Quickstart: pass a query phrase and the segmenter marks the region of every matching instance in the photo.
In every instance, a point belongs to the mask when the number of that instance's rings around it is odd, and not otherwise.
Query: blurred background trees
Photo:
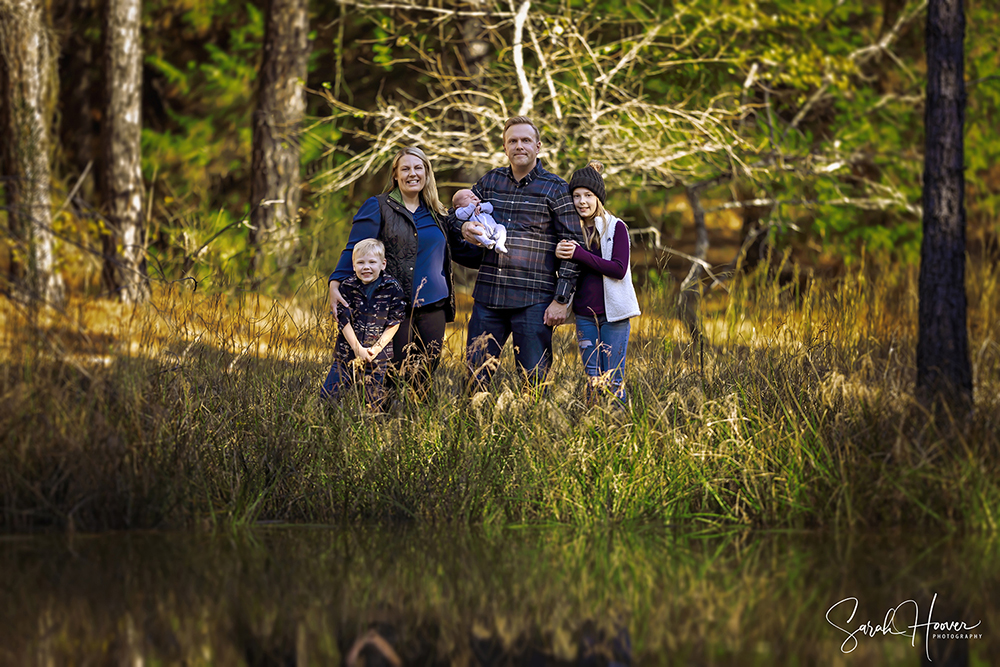
[[[143,215],[143,197],[144,187],[141,168],[142,84],[141,0],[108,0],[105,7],[103,72],[105,86],[102,106],[101,167],[98,173],[102,199],[105,204],[105,225],[102,235],[104,288],[120,295],[123,301],[132,303],[144,300],[149,292],[146,269],[145,222]]]
[[[966,87],[964,75],[964,46],[965,18],[962,0],[930,0],[926,33],[928,70],[925,118],[926,137],[923,188],[923,241],[921,251],[919,291],[919,336],[917,348],[917,386],[930,394],[957,395],[971,400],[973,384],[969,353],[965,280],[966,221],[964,175],[964,122],[966,103]]]
[[[305,83],[309,50],[309,30],[306,0],[268,0],[266,4],[266,24],[253,125],[250,208],[250,273],[254,272],[262,257],[257,250],[271,250],[280,269],[286,270],[292,267],[297,243],[300,194],[300,153],[298,144],[305,107]]]
[[[4,0],[0,5],[0,178],[4,188],[5,220],[8,254],[8,267],[5,293],[20,298],[36,299],[49,304],[60,305],[64,297],[63,281],[56,265],[52,225],[50,160],[50,127],[52,123],[51,96],[54,82],[49,72],[54,49],[41,0]]]
[[[401,145],[418,144],[433,158],[443,196],[504,161],[499,140],[503,119],[524,110],[541,125],[546,168],[565,175],[594,157],[607,165],[610,207],[636,231],[637,278],[657,282],[672,274],[696,290],[722,284],[733,271],[788,251],[804,270],[834,270],[867,254],[889,261],[916,263],[921,239],[926,0],[816,0],[649,2],[367,1],[312,0],[306,9],[308,29],[294,28],[298,61],[272,76],[265,60],[269,10],[295,0],[148,0],[142,4],[141,138],[142,208],[149,279],[159,281],[191,277],[226,285],[245,280],[256,256],[262,288],[290,292],[332,268],[358,204],[384,187],[386,162]],[[99,239],[113,237],[118,254],[130,246],[118,233],[113,197],[97,183],[108,159],[99,139],[113,121],[108,105],[104,13],[113,0],[51,0],[45,20],[56,57],[48,71],[52,174],[50,221],[54,273],[84,295],[110,295],[111,282],[101,282],[104,258],[113,254]],[[966,175],[971,252],[996,253],[1000,142],[989,119],[1000,108],[1000,19],[985,0],[969,0],[966,69],[968,88]],[[19,178],[6,166],[0,220],[4,238],[3,273],[13,277],[28,248],[18,215]],[[276,151],[289,151],[262,170],[254,159],[255,118]],[[266,93],[294,79],[304,84],[295,94],[269,102]],[[279,116],[292,98],[304,100],[303,121]],[[278,163],[297,160],[301,189],[289,185],[296,175]],[[295,11],[287,11],[274,29],[293,30]],[[284,181],[266,184],[253,179],[280,173]]]

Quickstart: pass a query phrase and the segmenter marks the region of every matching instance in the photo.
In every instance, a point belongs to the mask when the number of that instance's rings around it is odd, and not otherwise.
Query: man
[[[474,304],[468,327],[467,358],[475,391],[485,390],[498,364],[503,345],[513,333],[516,362],[529,383],[535,385],[543,381],[551,365],[553,327],[566,322],[579,271],[575,262],[556,259],[554,251],[559,239],[573,239],[583,243],[582,230],[565,181],[544,169],[537,158],[541,145],[538,129],[529,118],[521,116],[507,119],[503,132],[504,150],[510,165],[492,170],[480,179],[472,190],[480,200],[492,203],[494,219],[507,228],[507,254],[484,253],[473,293]],[[485,231],[473,221],[461,222],[452,213],[448,223],[461,227],[462,236],[470,245],[481,246],[476,237]]]

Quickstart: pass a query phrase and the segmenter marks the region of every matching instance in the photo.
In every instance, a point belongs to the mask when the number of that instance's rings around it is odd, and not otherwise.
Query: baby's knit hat
[[[596,161],[592,161],[585,167],[574,172],[569,184],[569,191],[571,195],[577,188],[582,187],[591,191],[598,198],[602,205],[605,205],[606,195],[606,190],[604,181],[600,173],[603,169],[603,164]]]

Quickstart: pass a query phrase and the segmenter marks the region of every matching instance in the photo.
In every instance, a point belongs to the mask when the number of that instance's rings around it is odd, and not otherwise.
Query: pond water
[[[476,530],[404,526],[296,527],[271,526],[226,533],[144,533],[0,538],[0,664],[255,665],[844,665],[1000,665],[1000,550],[995,540],[927,535],[912,531],[874,535],[821,535],[809,533],[699,535],[658,529],[485,528]],[[888,612],[896,633],[883,631]]]

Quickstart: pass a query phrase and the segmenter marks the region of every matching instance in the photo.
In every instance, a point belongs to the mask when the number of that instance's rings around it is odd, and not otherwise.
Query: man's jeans
[[[585,370],[589,380],[588,391],[589,399],[595,387],[606,387],[615,394],[622,403],[626,401],[623,373],[630,330],[630,319],[609,323],[604,314],[596,316],[576,316],[577,338]]]
[[[553,328],[544,324],[544,314],[549,302],[521,308],[505,309],[491,308],[474,302],[468,328],[466,359],[474,380],[472,391],[486,390],[498,363],[503,346],[512,333],[516,363],[530,384],[537,385],[544,380],[551,365]]]

